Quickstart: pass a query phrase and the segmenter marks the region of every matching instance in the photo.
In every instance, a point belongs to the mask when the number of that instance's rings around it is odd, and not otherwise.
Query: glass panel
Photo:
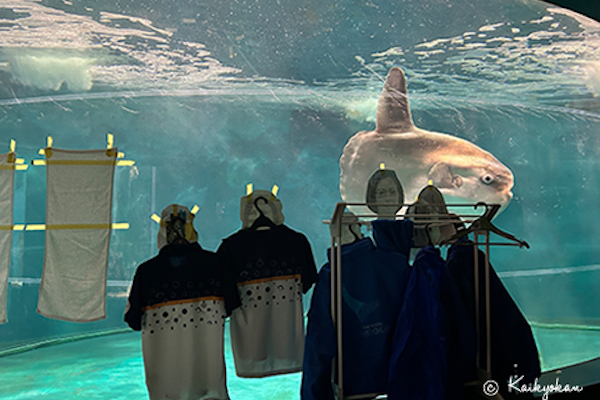
[[[116,167],[112,220],[129,223],[129,228],[112,231],[108,270],[107,319],[81,325],[47,319],[35,313],[44,256],[44,232],[24,230],[14,232],[8,294],[8,323],[0,325],[0,351],[43,341],[126,329],[122,317],[128,286],[138,264],[156,254],[157,224],[149,217],[171,203],[200,206],[195,224],[201,246],[212,251],[240,226],[239,201],[248,183],[267,191],[277,183],[287,225],[308,236],[318,265],[325,263],[330,231],[321,221],[330,218],[336,202],[341,201],[339,158],[348,140],[357,132],[375,130],[376,103],[388,70],[397,65],[406,73],[412,116],[416,127],[465,139],[488,151],[511,170],[515,178],[513,201],[493,223],[530,243],[532,249],[492,248],[492,264],[534,328],[545,370],[600,357],[600,293],[600,224],[595,220],[600,183],[600,103],[599,22],[539,1],[472,0],[383,2],[266,0],[254,1],[25,1],[0,1],[0,144],[15,138],[17,154],[30,166],[26,171],[16,171],[14,221],[17,225],[45,223],[45,167],[29,165],[51,135],[57,148],[89,149],[106,147],[106,133],[114,134],[116,147],[136,165]],[[407,166],[386,164],[386,168],[399,169]]]

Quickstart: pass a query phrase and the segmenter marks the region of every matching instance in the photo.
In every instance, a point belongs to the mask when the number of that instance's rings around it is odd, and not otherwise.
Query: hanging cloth
[[[489,267],[491,335],[491,368],[492,378],[498,382],[507,382],[514,374],[517,378],[522,377],[519,384],[532,384],[541,374],[538,351],[530,325],[525,318],[491,265]],[[446,266],[456,283],[465,306],[469,319],[475,323],[475,294],[474,259],[473,242],[463,238],[457,243],[449,248]],[[484,314],[485,306],[484,287],[485,255],[481,250],[477,250],[478,257],[480,298],[480,331],[484,332],[485,321]],[[484,334],[482,335],[480,346],[480,365],[485,365],[486,346]],[[512,398],[516,393],[508,393],[508,385],[500,384],[500,392],[503,398]],[[517,398],[529,398],[529,394],[522,393]]]
[[[47,185],[45,247],[44,265],[37,312],[49,318],[78,322],[88,322],[105,318],[106,275],[111,225],[112,196],[114,169],[118,149],[79,151],[52,149],[47,148],[46,153]]]
[[[304,319],[302,301],[302,294],[307,292],[317,279],[316,268],[310,244],[304,235],[284,225],[276,225],[270,229],[264,230],[243,229],[223,240],[218,252],[223,264],[226,308],[231,315],[230,321],[231,339],[237,376],[255,378],[301,371],[304,345]]]
[[[15,153],[0,154],[0,324],[7,322],[7,315],[6,311],[7,305],[7,293],[12,237],[13,213],[14,172],[15,162]]]
[[[184,206],[172,203],[162,211],[158,238],[159,254],[137,267],[128,298],[124,319],[131,328],[142,332],[142,347],[147,388],[151,400],[175,399],[184,400],[229,400],[226,385],[226,373],[223,344],[224,340],[225,310],[221,270],[217,254],[201,248],[197,241],[197,234],[193,226],[194,215]]]
[[[446,353],[440,327],[441,309],[439,298],[439,287],[443,265],[435,248],[428,246],[421,250],[415,259],[406,290],[404,302],[397,321],[390,364],[388,399],[412,399],[437,400],[444,399],[447,364]]]
[[[463,386],[467,381],[473,378],[476,352],[476,337],[474,327],[470,322],[458,290],[441,257],[439,249],[432,246],[427,246],[420,250],[415,259],[396,326],[390,362],[388,399],[393,400],[399,399],[450,400],[464,397]]]
[[[408,220],[400,221],[378,220],[373,222],[373,233],[377,247],[369,237],[341,246],[342,267],[342,310],[343,380],[344,394],[348,396],[367,394],[385,393],[387,389],[387,374],[396,319],[402,305],[403,295],[409,276],[408,256],[412,239],[413,223]],[[331,316],[331,265],[328,261],[320,270],[318,282],[313,293],[306,334],[301,395],[302,400],[334,400],[331,378],[337,344],[335,328]]]

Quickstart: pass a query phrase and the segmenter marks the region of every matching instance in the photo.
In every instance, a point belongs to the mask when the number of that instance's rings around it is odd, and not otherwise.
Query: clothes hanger
[[[359,221],[357,217],[353,213],[349,211],[345,211],[343,215],[343,220],[348,223],[342,224],[341,235],[341,244],[346,244],[353,243],[362,239],[363,239],[363,235],[361,231],[361,226]]]
[[[272,220],[265,216],[263,212],[258,206],[258,200],[263,200],[264,204],[268,204],[268,201],[263,197],[259,197],[254,200],[254,205],[258,212],[259,216],[253,223],[250,227],[250,229],[255,230],[259,229],[264,227],[269,229],[277,227],[276,225]]]
[[[444,240],[439,244],[450,244],[461,238],[466,236],[470,233],[478,231],[489,231],[514,242],[518,243],[520,247],[530,248],[529,244],[525,241],[517,238],[511,234],[501,230],[491,223],[491,219],[496,215],[500,208],[500,205],[495,204],[489,205],[483,202],[480,202],[475,205],[475,208],[482,205],[486,207],[486,210],[483,215],[474,221],[468,228],[460,230],[454,235]]]

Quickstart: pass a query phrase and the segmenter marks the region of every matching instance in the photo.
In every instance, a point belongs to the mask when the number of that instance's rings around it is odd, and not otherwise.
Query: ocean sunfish
[[[394,67],[389,72],[378,101],[375,131],[360,131],[348,140],[340,159],[340,192],[344,202],[365,202],[369,178],[379,169],[380,163],[384,163],[386,169],[391,169],[395,171],[404,189],[406,203],[413,202],[420,191],[431,181],[442,193],[447,204],[456,203],[476,203],[481,201],[491,204],[501,204],[501,212],[511,201],[514,178],[512,172],[490,153],[468,141],[451,135],[423,130],[414,125],[410,113],[404,74],[400,68]],[[366,208],[350,207],[355,212],[369,212]],[[450,209],[454,211],[468,211],[463,208],[459,209]]]

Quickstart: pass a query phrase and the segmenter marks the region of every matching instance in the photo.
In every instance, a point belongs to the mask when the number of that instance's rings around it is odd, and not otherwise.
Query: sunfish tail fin
[[[376,115],[376,131],[380,133],[398,133],[412,131],[414,127],[409,108],[407,93],[405,76],[401,69],[397,67],[393,67],[388,74],[382,91],[379,98]]]

